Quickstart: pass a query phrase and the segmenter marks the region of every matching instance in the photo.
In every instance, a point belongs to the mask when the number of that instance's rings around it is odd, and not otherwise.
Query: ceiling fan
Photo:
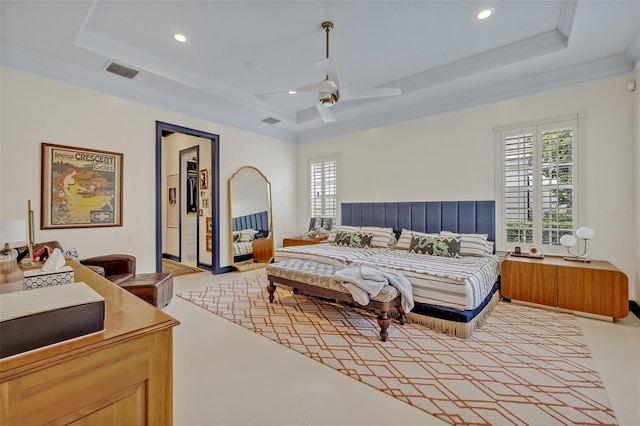
[[[255,95],[260,99],[265,100],[273,96],[284,93],[301,92],[317,92],[317,96],[316,107],[321,117],[324,122],[331,122],[335,121],[335,116],[328,108],[340,101],[392,96],[401,95],[400,88],[381,88],[359,89],[341,89],[334,59],[329,56],[329,34],[334,26],[332,22],[326,21],[321,25],[326,34],[326,58],[312,62],[326,74],[325,80],[319,82],[313,83],[285,92],[274,92]]]

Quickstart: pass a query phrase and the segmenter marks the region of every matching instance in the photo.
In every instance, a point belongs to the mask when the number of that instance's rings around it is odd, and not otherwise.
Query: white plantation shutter
[[[533,133],[529,131],[522,131],[514,134],[505,136],[504,143],[504,201],[503,205],[507,242],[533,243],[533,222],[535,198],[533,156]]]
[[[334,219],[334,224],[337,216],[337,158],[331,158],[327,159],[310,161],[310,190],[311,212],[311,217],[318,218],[330,218]]]
[[[496,192],[502,194],[499,206],[499,221],[498,225],[501,229],[501,249],[510,250],[517,245],[525,246],[534,245],[541,247],[559,246],[559,238],[566,234],[571,234],[578,224],[577,215],[577,120],[564,121],[496,131],[496,140],[500,145],[500,189]]]

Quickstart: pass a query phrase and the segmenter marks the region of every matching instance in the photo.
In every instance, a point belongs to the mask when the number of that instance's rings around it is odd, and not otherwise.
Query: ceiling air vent
[[[272,117],[268,117],[264,119],[263,118],[262,122],[272,125],[278,123],[282,121]]]
[[[136,70],[114,62],[110,62],[106,67],[106,71],[130,79],[132,79],[140,72]]]

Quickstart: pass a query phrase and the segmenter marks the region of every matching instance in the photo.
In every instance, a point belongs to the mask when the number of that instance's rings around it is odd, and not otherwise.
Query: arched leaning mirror
[[[228,181],[230,232],[229,238],[230,246],[230,252],[233,257],[232,266],[241,271],[265,267],[272,260],[274,251],[272,221],[271,196],[271,184],[261,171],[252,166],[244,166],[237,170]]]

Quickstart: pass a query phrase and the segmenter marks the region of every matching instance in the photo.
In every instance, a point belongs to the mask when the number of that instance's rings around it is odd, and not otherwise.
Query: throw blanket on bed
[[[343,285],[351,294],[355,301],[363,305],[367,305],[370,300],[369,296],[376,296],[385,285],[389,284],[398,289],[401,295],[401,305],[405,313],[410,312],[414,306],[412,287],[408,279],[399,273],[382,270],[376,267],[364,264],[352,263],[339,270],[334,273],[333,278],[338,281],[341,281]]]

